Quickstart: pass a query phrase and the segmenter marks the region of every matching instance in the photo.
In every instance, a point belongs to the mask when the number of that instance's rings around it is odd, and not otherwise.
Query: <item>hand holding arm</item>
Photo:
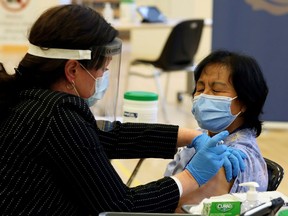
[[[223,145],[217,145],[219,142],[227,137],[229,133],[226,131],[224,131],[216,135],[211,138],[210,139],[207,144],[202,147],[192,158],[188,164],[187,164],[185,169],[187,169],[192,175],[200,186],[204,184],[216,174],[223,165],[225,161],[225,159],[230,153],[231,152],[227,151],[227,146]]]
[[[211,140],[211,137],[205,133],[203,133],[195,137],[189,145],[186,146],[189,148],[190,148],[194,147],[196,151],[197,152]]]
[[[240,150],[232,147],[228,147],[227,151],[230,153],[227,158],[225,158],[224,166],[226,174],[226,178],[229,183],[232,179],[232,178],[236,178],[240,170],[242,173],[245,169],[245,165],[244,160],[248,157]]]
[[[244,171],[245,169],[245,165],[244,160],[248,157],[240,150],[232,147],[228,147],[227,152],[228,150],[229,154],[225,159],[223,166],[225,168],[227,181],[229,182],[238,175],[239,171]],[[187,146],[190,147],[194,147],[196,151],[197,152],[205,146],[212,138],[206,134],[204,133],[199,135],[193,139],[191,144]]]

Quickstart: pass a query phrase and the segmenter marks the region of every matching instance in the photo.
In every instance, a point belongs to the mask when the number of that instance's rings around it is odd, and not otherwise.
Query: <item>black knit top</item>
[[[0,215],[96,215],[100,212],[107,211],[160,212],[172,212],[177,206],[179,198],[179,190],[174,180],[168,177],[145,185],[132,188],[127,187],[122,181],[110,162],[110,159],[151,157],[158,158],[173,158],[175,151],[178,130],[177,126],[157,124],[140,124],[128,123],[122,124],[118,121],[113,131],[105,132],[98,129],[93,115],[83,99],[76,96],[48,90],[38,90],[23,91],[20,95],[20,102],[11,111],[0,127]]]

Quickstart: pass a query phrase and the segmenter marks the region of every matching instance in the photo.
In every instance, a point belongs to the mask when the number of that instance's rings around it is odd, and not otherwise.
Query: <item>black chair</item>
[[[166,114],[166,97],[169,85],[169,73],[175,71],[183,71],[194,72],[192,71],[194,57],[197,51],[200,41],[204,24],[204,20],[200,19],[194,20],[186,20],[179,23],[173,28],[169,36],[159,57],[155,60],[136,59],[130,63],[128,71],[128,77],[127,77],[125,90],[129,89],[128,88],[129,82],[129,77],[132,75],[139,76],[145,78],[154,78],[156,82],[158,93],[160,98],[165,120],[168,122]],[[132,71],[132,66],[138,65],[140,64],[150,66],[154,69],[152,75],[140,72]],[[164,72],[168,72],[167,77],[165,91],[164,95],[162,89],[160,85],[160,81],[159,76]],[[191,73],[193,78],[195,76]],[[193,92],[186,92],[190,94]]]
[[[281,166],[277,163],[269,159],[265,158],[264,158],[267,165],[268,175],[268,186],[267,191],[275,191],[278,187],[282,180],[284,176],[284,170],[282,166]]]

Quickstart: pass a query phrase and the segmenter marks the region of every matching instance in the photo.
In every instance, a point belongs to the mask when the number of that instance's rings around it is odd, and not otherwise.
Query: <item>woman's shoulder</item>
[[[255,131],[251,129],[247,128],[245,128],[237,131],[231,134],[225,139],[225,143],[228,145],[243,151],[244,152],[248,155],[259,155],[260,157],[260,150],[257,142],[256,135]]]
[[[62,102],[71,100],[73,98],[80,98],[72,95],[62,92],[50,90],[48,89],[27,89],[29,90],[24,90],[20,92],[20,99],[23,100],[33,100],[34,102],[38,102],[42,103],[44,102],[48,104],[57,104]]]
[[[255,131],[249,128],[242,128],[244,129],[240,129],[230,134],[225,141],[229,142],[230,143],[252,143],[256,142],[256,135]]]
[[[30,90],[25,90],[20,93],[20,104],[18,108],[24,109],[28,112],[33,112],[34,114],[38,114],[38,118],[47,117],[62,109],[67,110],[74,110],[78,112],[89,112],[89,107],[86,105],[84,100],[79,97],[69,94],[62,92],[54,91],[46,89],[32,89]]]

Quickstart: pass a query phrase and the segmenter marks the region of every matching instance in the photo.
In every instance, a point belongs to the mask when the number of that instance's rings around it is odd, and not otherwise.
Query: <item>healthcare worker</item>
[[[121,47],[121,41],[116,38],[118,32],[95,11],[87,7],[76,5],[65,5],[51,8],[42,14],[33,25],[29,34],[29,50],[19,64],[15,74],[8,74],[3,67],[0,74],[0,209],[1,215],[97,215],[103,211],[164,212],[173,212],[181,199],[193,196],[193,191],[213,177],[223,165],[226,172],[227,180],[231,179],[234,171],[243,170],[245,155],[224,145],[216,145],[227,136],[227,132],[220,133],[200,148],[183,172],[171,177],[166,177],[150,183],[132,188],[126,186],[110,163],[110,159],[151,157],[158,158],[173,158],[177,148],[189,144],[200,133],[173,125],[124,123],[104,121],[99,125],[90,109],[97,107],[108,116],[115,111],[118,88]],[[196,144],[202,140],[197,139],[191,144]]]

